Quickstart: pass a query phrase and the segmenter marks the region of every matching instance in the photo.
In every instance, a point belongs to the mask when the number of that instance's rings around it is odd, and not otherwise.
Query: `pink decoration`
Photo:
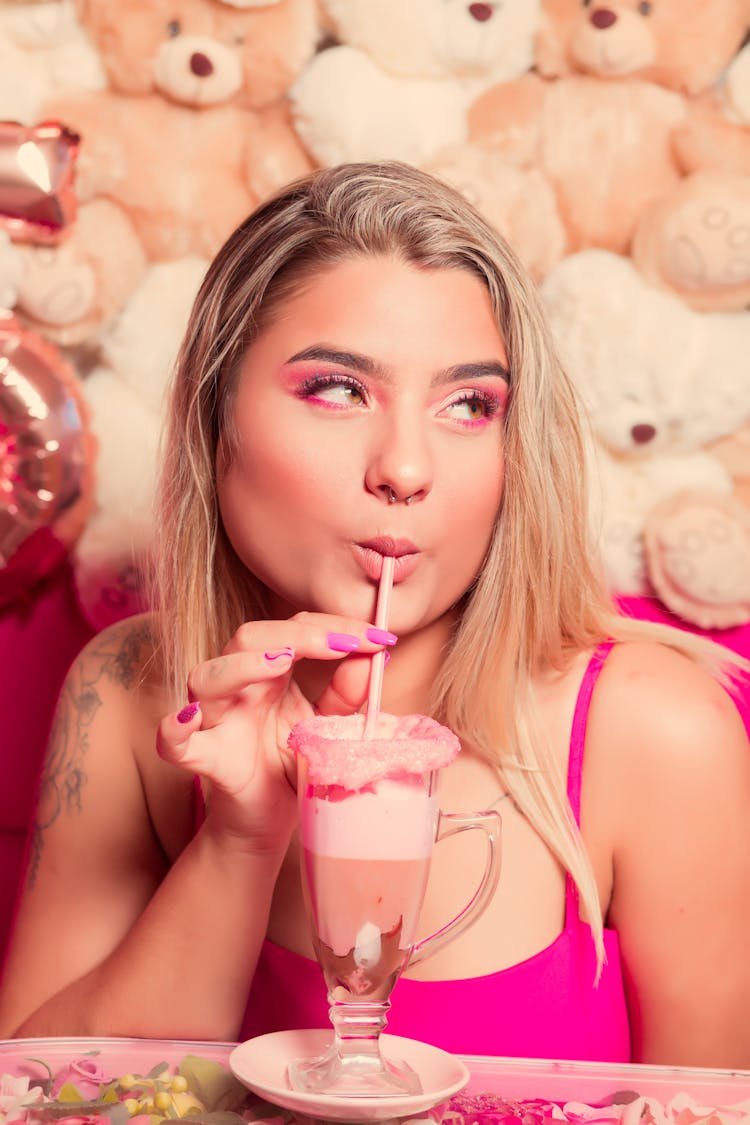
[[[4,226],[14,240],[45,244],[55,243],[61,238],[76,215],[76,198],[74,192],[74,173],[80,138],[76,133],[58,122],[48,121],[31,128],[12,121],[0,121],[0,226]]]

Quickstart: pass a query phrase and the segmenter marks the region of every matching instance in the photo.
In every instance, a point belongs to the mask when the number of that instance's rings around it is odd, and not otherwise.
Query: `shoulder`
[[[744,724],[732,697],[708,670],[683,653],[653,642],[626,642],[615,645],[606,660],[592,698],[586,742],[586,768],[592,799],[600,816],[607,817],[610,828],[622,841],[649,817],[655,817],[664,832],[688,814],[700,817],[707,801],[726,802],[727,791],[750,812],[750,748]]]
[[[107,628],[92,638],[77,656],[66,677],[63,695],[72,691],[80,695],[88,706],[94,707],[105,698],[113,702],[118,696],[132,700],[133,694],[152,692],[162,679],[153,616],[144,614],[122,620]]]
[[[615,746],[624,741],[642,746],[649,755],[670,754],[672,747],[705,746],[709,734],[715,740],[719,735],[745,742],[744,728],[737,707],[728,693],[708,669],[685,654],[662,644],[640,641],[615,644],[604,664],[591,706],[591,723],[596,735],[605,736]]]
[[[160,678],[154,628],[150,615],[139,615],[116,623],[93,637],[76,657],[67,674],[59,698],[51,735],[51,743],[63,735],[66,743],[103,726],[112,728],[127,736],[128,717],[140,709],[133,704],[152,696],[160,696],[158,687]]]

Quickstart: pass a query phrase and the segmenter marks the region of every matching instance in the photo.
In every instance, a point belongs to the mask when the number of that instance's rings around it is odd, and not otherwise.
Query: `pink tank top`
[[[598,985],[595,985],[596,955],[590,927],[579,918],[577,890],[568,876],[564,930],[550,946],[517,965],[489,975],[447,981],[420,981],[401,978],[394,991],[387,1032],[434,1044],[452,1053],[619,1062],[630,1062],[630,1036],[616,931],[604,928],[606,960]],[[317,962],[266,941],[262,948],[241,1031],[241,1040],[280,1029],[329,1027],[327,993]],[[568,794],[577,824],[580,820],[580,798],[584,744],[588,712],[594,685],[612,644],[599,645],[588,665],[581,684],[573,718],[569,757]]]

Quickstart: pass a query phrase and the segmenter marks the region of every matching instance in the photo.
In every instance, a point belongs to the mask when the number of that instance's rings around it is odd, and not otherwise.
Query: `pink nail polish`
[[[327,642],[328,646],[332,651],[341,652],[353,652],[360,648],[360,644],[359,639],[354,635],[339,633],[331,633],[327,635]]]
[[[193,701],[185,706],[177,715],[177,721],[184,725],[191,722],[200,710],[200,703],[197,701]]]
[[[390,645],[394,645],[398,639],[396,635],[386,630],[374,627],[366,629],[366,636],[368,640],[375,644]]]
[[[269,651],[264,653],[264,659],[269,662],[279,661],[284,662],[292,660],[294,656],[294,649],[289,646],[285,646],[284,648],[277,650]]]

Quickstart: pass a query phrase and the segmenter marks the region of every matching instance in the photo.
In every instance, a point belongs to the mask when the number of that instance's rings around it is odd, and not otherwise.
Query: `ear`
[[[570,74],[572,69],[568,61],[567,47],[574,20],[556,9],[562,9],[564,4],[547,2],[543,7],[535,40],[535,69],[544,78],[556,78]]]

